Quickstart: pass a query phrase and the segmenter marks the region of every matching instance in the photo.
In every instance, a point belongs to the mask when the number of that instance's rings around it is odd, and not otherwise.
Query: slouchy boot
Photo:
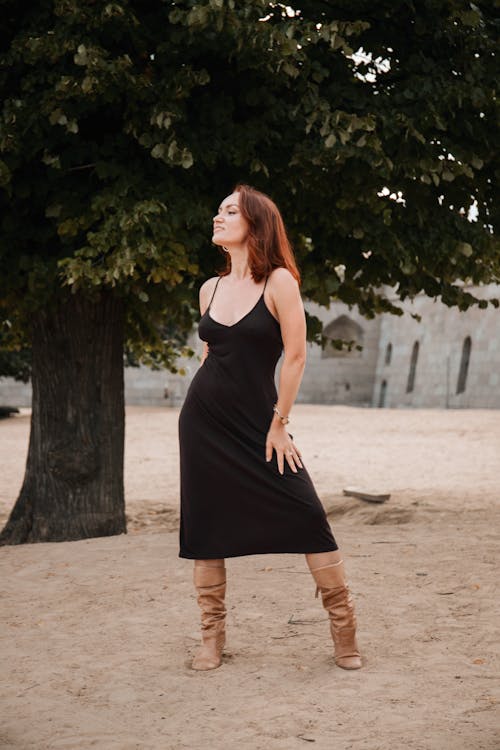
[[[360,654],[356,640],[356,618],[348,584],[345,582],[343,560],[310,570],[317,584],[315,597],[321,592],[323,605],[329,614],[331,635],[334,645],[334,655],[335,663],[340,667],[346,669],[357,669],[362,666]]]
[[[222,662],[222,653],[225,643],[225,621],[226,611],[225,607],[226,571],[224,566],[208,566],[194,564],[193,579],[197,592],[197,599],[201,612],[201,628],[202,644],[192,662],[191,667],[196,670],[207,670],[219,667]]]

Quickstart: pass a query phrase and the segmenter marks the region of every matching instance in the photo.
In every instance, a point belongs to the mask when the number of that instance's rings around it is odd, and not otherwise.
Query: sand
[[[341,750],[499,750],[500,721],[498,557],[500,474],[500,415],[498,411],[378,410],[295,404],[289,428],[323,502],[344,557],[358,616],[358,634],[365,667],[351,673],[334,666],[327,618],[302,555],[259,555],[227,559],[227,651],[221,668],[200,674],[188,668],[199,639],[199,616],[192,581],[192,562],[178,558],[178,481],[177,408],[128,408],[126,431],[126,487],[129,534],[74,542],[0,548],[1,629],[0,748],[15,750],[185,750],[291,750],[308,747]],[[29,429],[29,411],[23,410],[20,416],[0,422],[0,521],[4,522],[22,481]],[[348,485],[392,494],[382,506],[341,494]]]

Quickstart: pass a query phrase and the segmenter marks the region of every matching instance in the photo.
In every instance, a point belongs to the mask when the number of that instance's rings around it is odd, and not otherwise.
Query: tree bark
[[[126,533],[123,475],[124,433],[123,338],[123,302],[110,292],[100,292],[91,299],[81,293],[71,294],[52,310],[43,310],[34,316],[32,344],[32,410],[30,440],[24,480],[18,499],[0,536],[0,544],[13,544],[64,541]]]

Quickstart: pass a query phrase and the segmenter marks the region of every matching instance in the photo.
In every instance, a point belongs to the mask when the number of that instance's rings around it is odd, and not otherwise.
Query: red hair
[[[249,264],[253,278],[257,283],[268,276],[275,267],[286,267],[301,286],[301,276],[296,264],[293,252],[280,211],[274,202],[265,194],[245,184],[237,184],[233,191],[239,193],[240,198],[239,207],[242,215],[249,227],[248,241]],[[226,266],[220,273],[220,277],[229,274],[231,270],[231,261],[230,254],[223,251],[226,258]]]

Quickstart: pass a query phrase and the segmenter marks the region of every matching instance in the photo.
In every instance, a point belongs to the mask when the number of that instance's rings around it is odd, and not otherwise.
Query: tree
[[[123,489],[123,347],[136,362],[160,363],[174,371],[178,354],[194,354],[186,340],[198,315],[198,286],[213,270],[216,257],[207,240],[216,203],[240,180],[270,192],[283,210],[302,272],[304,296],[326,306],[333,297],[358,306],[365,315],[401,310],[382,293],[387,284],[403,299],[421,291],[463,309],[479,302],[462,286],[463,279],[478,284],[499,279],[493,180],[497,163],[496,41],[499,21],[488,3],[457,0],[412,2],[303,2],[292,7],[260,0],[245,4],[229,0],[157,0],[78,3],[74,0],[41,0],[26,7],[10,0],[1,1],[0,54],[3,107],[0,119],[0,176],[2,217],[0,235],[0,322],[13,347],[33,347],[33,406],[30,445],[24,485],[0,541],[14,543],[77,538],[125,532]],[[319,319],[308,316],[308,338],[323,342]],[[471,202],[476,203],[477,221],[466,220]]]

